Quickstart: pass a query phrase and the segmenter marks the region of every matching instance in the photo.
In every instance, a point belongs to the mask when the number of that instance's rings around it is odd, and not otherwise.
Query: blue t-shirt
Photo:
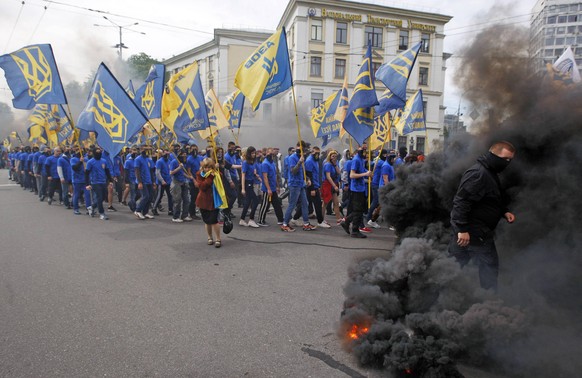
[[[80,161],[79,157],[73,156],[70,161],[71,168],[72,172],[72,183],[75,184],[84,184],[85,182],[85,175],[84,164],[80,164],[78,171],[75,171],[73,167],[77,165]]]
[[[253,163],[249,163],[245,160],[242,164],[242,172],[245,176],[245,185],[250,184],[254,184],[255,182],[255,164]]]
[[[338,181],[338,175],[336,170],[336,166],[335,166],[330,162],[326,162],[323,167],[324,177],[323,176],[323,181],[327,181],[327,173],[330,173],[330,176],[333,182],[337,185]]]
[[[52,177],[54,179],[59,179],[57,167],[58,165],[58,158],[53,155],[52,155],[48,157],[47,158],[45,162],[45,170],[49,169],[48,170],[48,176]]]
[[[46,162],[47,157],[45,154],[41,154],[38,159],[38,164],[40,173],[42,176],[46,176],[45,162]]]
[[[27,159],[27,163],[26,165],[27,171],[32,171],[33,169],[33,167],[34,155],[35,157],[34,153],[29,153]]]
[[[378,187],[380,183],[381,175],[381,171],[382,167],[385,163],[385,161],[381,159],[378,159],[375,167],[374,168],[372,182],[372,186],[374,187]]]
[[[357,153],[352,160],[350,168],[349,174],[353,171],[358,174],[364,173],[367,171],[364,164],[364,161]],[[365,180],[364,177],[361,177],[356,179],[351,179],[350,184],[350,191],[355,192],[365,192],[366,190]]]
[[[395,159],[394,163],[394,167],[396,167],[400,165],[404,164],[404,160],[400,157],[396,158],[398,159]]]
[[[295,153],[288,157],[289,171],[289,181],[288,186],[293,187],[301,187],[305,186],[304,176],[303,169],[303,165],[300,164],[297,173],[293,175],[292,168],[296,166],[300,158],[299,154]]]
[[[186,162],[185,167],[186,168],[190,169],[191,174],[195,177],[197,172],[200,170],[200,165],[201,161],[198,156],[195,157],[191,155],[190,154],[187,158]]]
[[[311,180],[313,188],[317,189],[320,188],[319,162],[314,159],[313,155],[308,156],[308,157],[305,162],[305,166],[306,172],[310,172],[312,176]]]
[[[168,184],[171,182],[171,178],[169,166],[169,161],[164,159],[165,158],[161,158],[156,161],[155,168],[156,166],[156,172],[160,172],[161,175],[166,184]],[[158,185],[162,184],[159,180],[156,173],[156,182]]]
[[[141,155],[134,159],[135,170],[139,170],[141,182],[144,184],[152,184],[151,172],[152,164],[150,163],[150,159],[144,157]],[[136,181],[137,179],[137,173],[136,175]],[[138,183],[140,182],[135,181]]]
[[[261,172],[266,173],[271,191],[275,192],[277,187],[276,184],[276,171],[275,162],[270,162],[266,158],[261,164]],[[265,181],[263,176],[263,181],[261,185],[261,189],[264,193],[268,192]]]
[[[177,181],[183,183],[183,182],[187,182],[187,178],[184,171],[185,167],[184,168],[184,169],[181,169],[172,175],[173,179]],[[180,163],[176,158],[169,163],[169,171],[172,171],[176,169],[180,164]]]
[[[225,160],[231,164],[232,165],[241,165],[242,163],[240,157],[238,157],[234,154],[226,153],[225,156]],[[232,179],[238,180],[238,170],[232,167],[229,171]]]
[[[351,171],[352,162],[352,158],[344,163],[344,169],[347,173],[347,177],[346,182],[349,188],[351,186],[350,169]]]
[[[57,165],[59,167],[61,167],[63,175],[64,176],[60,178],[68,182],[72,181],[71,180],[72,173],[71,172],[71,167],[68,156],[62,155],[58,158]]]
[[[130,183],[135,183],[136,181],[135,172],[134,159],[133,159],[130,154],[129,156],[126,160],[124,165],[124,169],[128,174],[128,179]]]
[[[106,184],[107,180],[106,167],[108,170],[106,159],[102,157],[102,158],[98,160],[94,158],[90,159],[87,163],[86,170],[89,174],[89,180],[91,185],[96,184]]]
[[[384,175],[388,176],[389,181],[393,181],[395,178],[394,170],[392,166],[387,162],[385,162],[382,167],[381,172],[380,186],[383,186],[388,184],[384,182]]]

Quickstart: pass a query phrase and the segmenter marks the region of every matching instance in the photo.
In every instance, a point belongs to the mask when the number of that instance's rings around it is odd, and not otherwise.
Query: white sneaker
[[[382,228],[381,227],[378,223],[371,220],[370,219],[367,223],[367,225],[376,229]]]
[[[172,222],[178,223],[182,223],[183,221],[182,219],[178,218],[174,218],[173,217]]]
[[[244,227],[248,227],[248,225],[242,218],[239,222],[239,225]]]
[[[318,227],[325,228],[331,228],[331,227],[325,220],[322,222],[317,224]]]
[[[145,216],[141,213],[136,211],[135,213],[134,211],[134,214],[138,219],[143,220],[145,219]]]
[[[255,221],[251,219],[248,223],[248,227],[257,228],[261,227],[255,222]]]
[[[289,222],[289,225],[294,226],[301,226],[304,224],[298,220],[291,219]]]
[[[193,220],[194,219],[189,216],[185,217],[183,220],[183,221],[189,222]]]
[[[144,217],[148,219],[154,219],[155,217],[153,215],[149,214],[145,214]]]

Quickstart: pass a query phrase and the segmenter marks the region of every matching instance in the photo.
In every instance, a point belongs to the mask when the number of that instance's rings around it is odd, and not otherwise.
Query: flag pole
[[[303,149],[303,145],[300,130],[300,125],[298,117],[298,112],[297,110],[296,97],[293,83],[291,86],[292,90],[292,94],[294,105],[295,112],[295,116],[297,128],[301,157],[305,156],[304,155]],[[305,172],[304,162],[302,162],[304,180],[306,184],[307,183],[306,170]]]
[[[390,114],[389,116],[390,122],[387,130],[383,139],[384,140],[380,148],[379,152],[379,156],[381,156],[381,151],[383,150],[386,143],[386,140],[390,138],[390,131],[392,127],[392,118]],[[369,177],[368,184],[369,184],[368,197],[368,208],[370,207],[371,203],[371,194],[370,196],[371,182],[372,181]],[[377,166],[377,161],[374,165],[372,172],[374,174],[375,171]],[[369,147],[370,155],[370,160],[371,158],[371,143]],[[371,141],[371,136],[370,138],[370,143]]]

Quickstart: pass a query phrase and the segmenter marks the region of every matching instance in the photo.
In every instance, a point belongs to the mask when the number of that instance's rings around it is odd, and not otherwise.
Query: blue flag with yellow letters
[[[241,123],[243,112],[245,96],[240,90],[236,90],[230,95],[223,104],[223,110],[226,116],[229,123],[229,129],[239,129]]]
[[[12,53],[0,56],[0,68],[4,69],[6,80],[14,96],[13,102],[13,106],[18,109],[31,109],[37,104],[63,104],[67,103],[66,97],[64,91],[54,57],[52,49],[50,44],[38,44],[24,47]]]
[[[426,130],[422,90],[418,90],[413,96],[408,99],[404,108],[397,121],[395,122],[394,126],[402,136],[415,131],[422,131]]]
[[[331,95],[322,103],[317,107],[312,109],[311,114],[311,125],[313,133],[316,138],[339,136],[341,126],[341,122],[335,119],[335,112],[341,97],[341,89]]]
[[[112,156],[116,156],[119,152],[133,136],[139,132],[148,121],[145,116],[105,65],[101,63],[94,80],[87,103],[78,120],[77,126],[80,130],[91,131],[97,133],[97,143]]]
[[[376,116],[382,115],[391,110],[401,108],[405,106],[405,101],[401,99],[392,93],[390,89],[386,89],[379,99],[379,105],[376,106],[375,109]]]
[[[162,64],[153,64],[143,85],[137,89],[133,98],[136,103],[141,109],[144,114],[151,120],[161,118],[161,108],[162,98],[164,91],[164,84],[165,66]]]
[[[394,95],[404,102],[406,99],[406,88],[408,80],[422,44],[421,41],[409,49],[399,54],[391,61],[380,66],[376,72],[376,78],[382,82]]]
[[[283,28],[275,33],[259,46],[250,57],[240,65],[236,73],[234,85],[248,98],[252,105],[253,110],[257,110],[261,101],[272,97],[286,90],[292,86],[292,78],[285,29]]]

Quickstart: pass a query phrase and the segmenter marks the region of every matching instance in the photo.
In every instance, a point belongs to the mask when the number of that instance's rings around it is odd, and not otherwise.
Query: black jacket
[[[468,169],[463,175],[457,192],[453,201],[453,208],[451,214],[451,224],[455,233],[460,232],[469,232],[472,239],[487,238],[493,237],[493,233],[499,221],[508,210],[507,208],[508,200],[501,186],[497,173],[490,170],[484,157],[480,157],[475,165]]]

